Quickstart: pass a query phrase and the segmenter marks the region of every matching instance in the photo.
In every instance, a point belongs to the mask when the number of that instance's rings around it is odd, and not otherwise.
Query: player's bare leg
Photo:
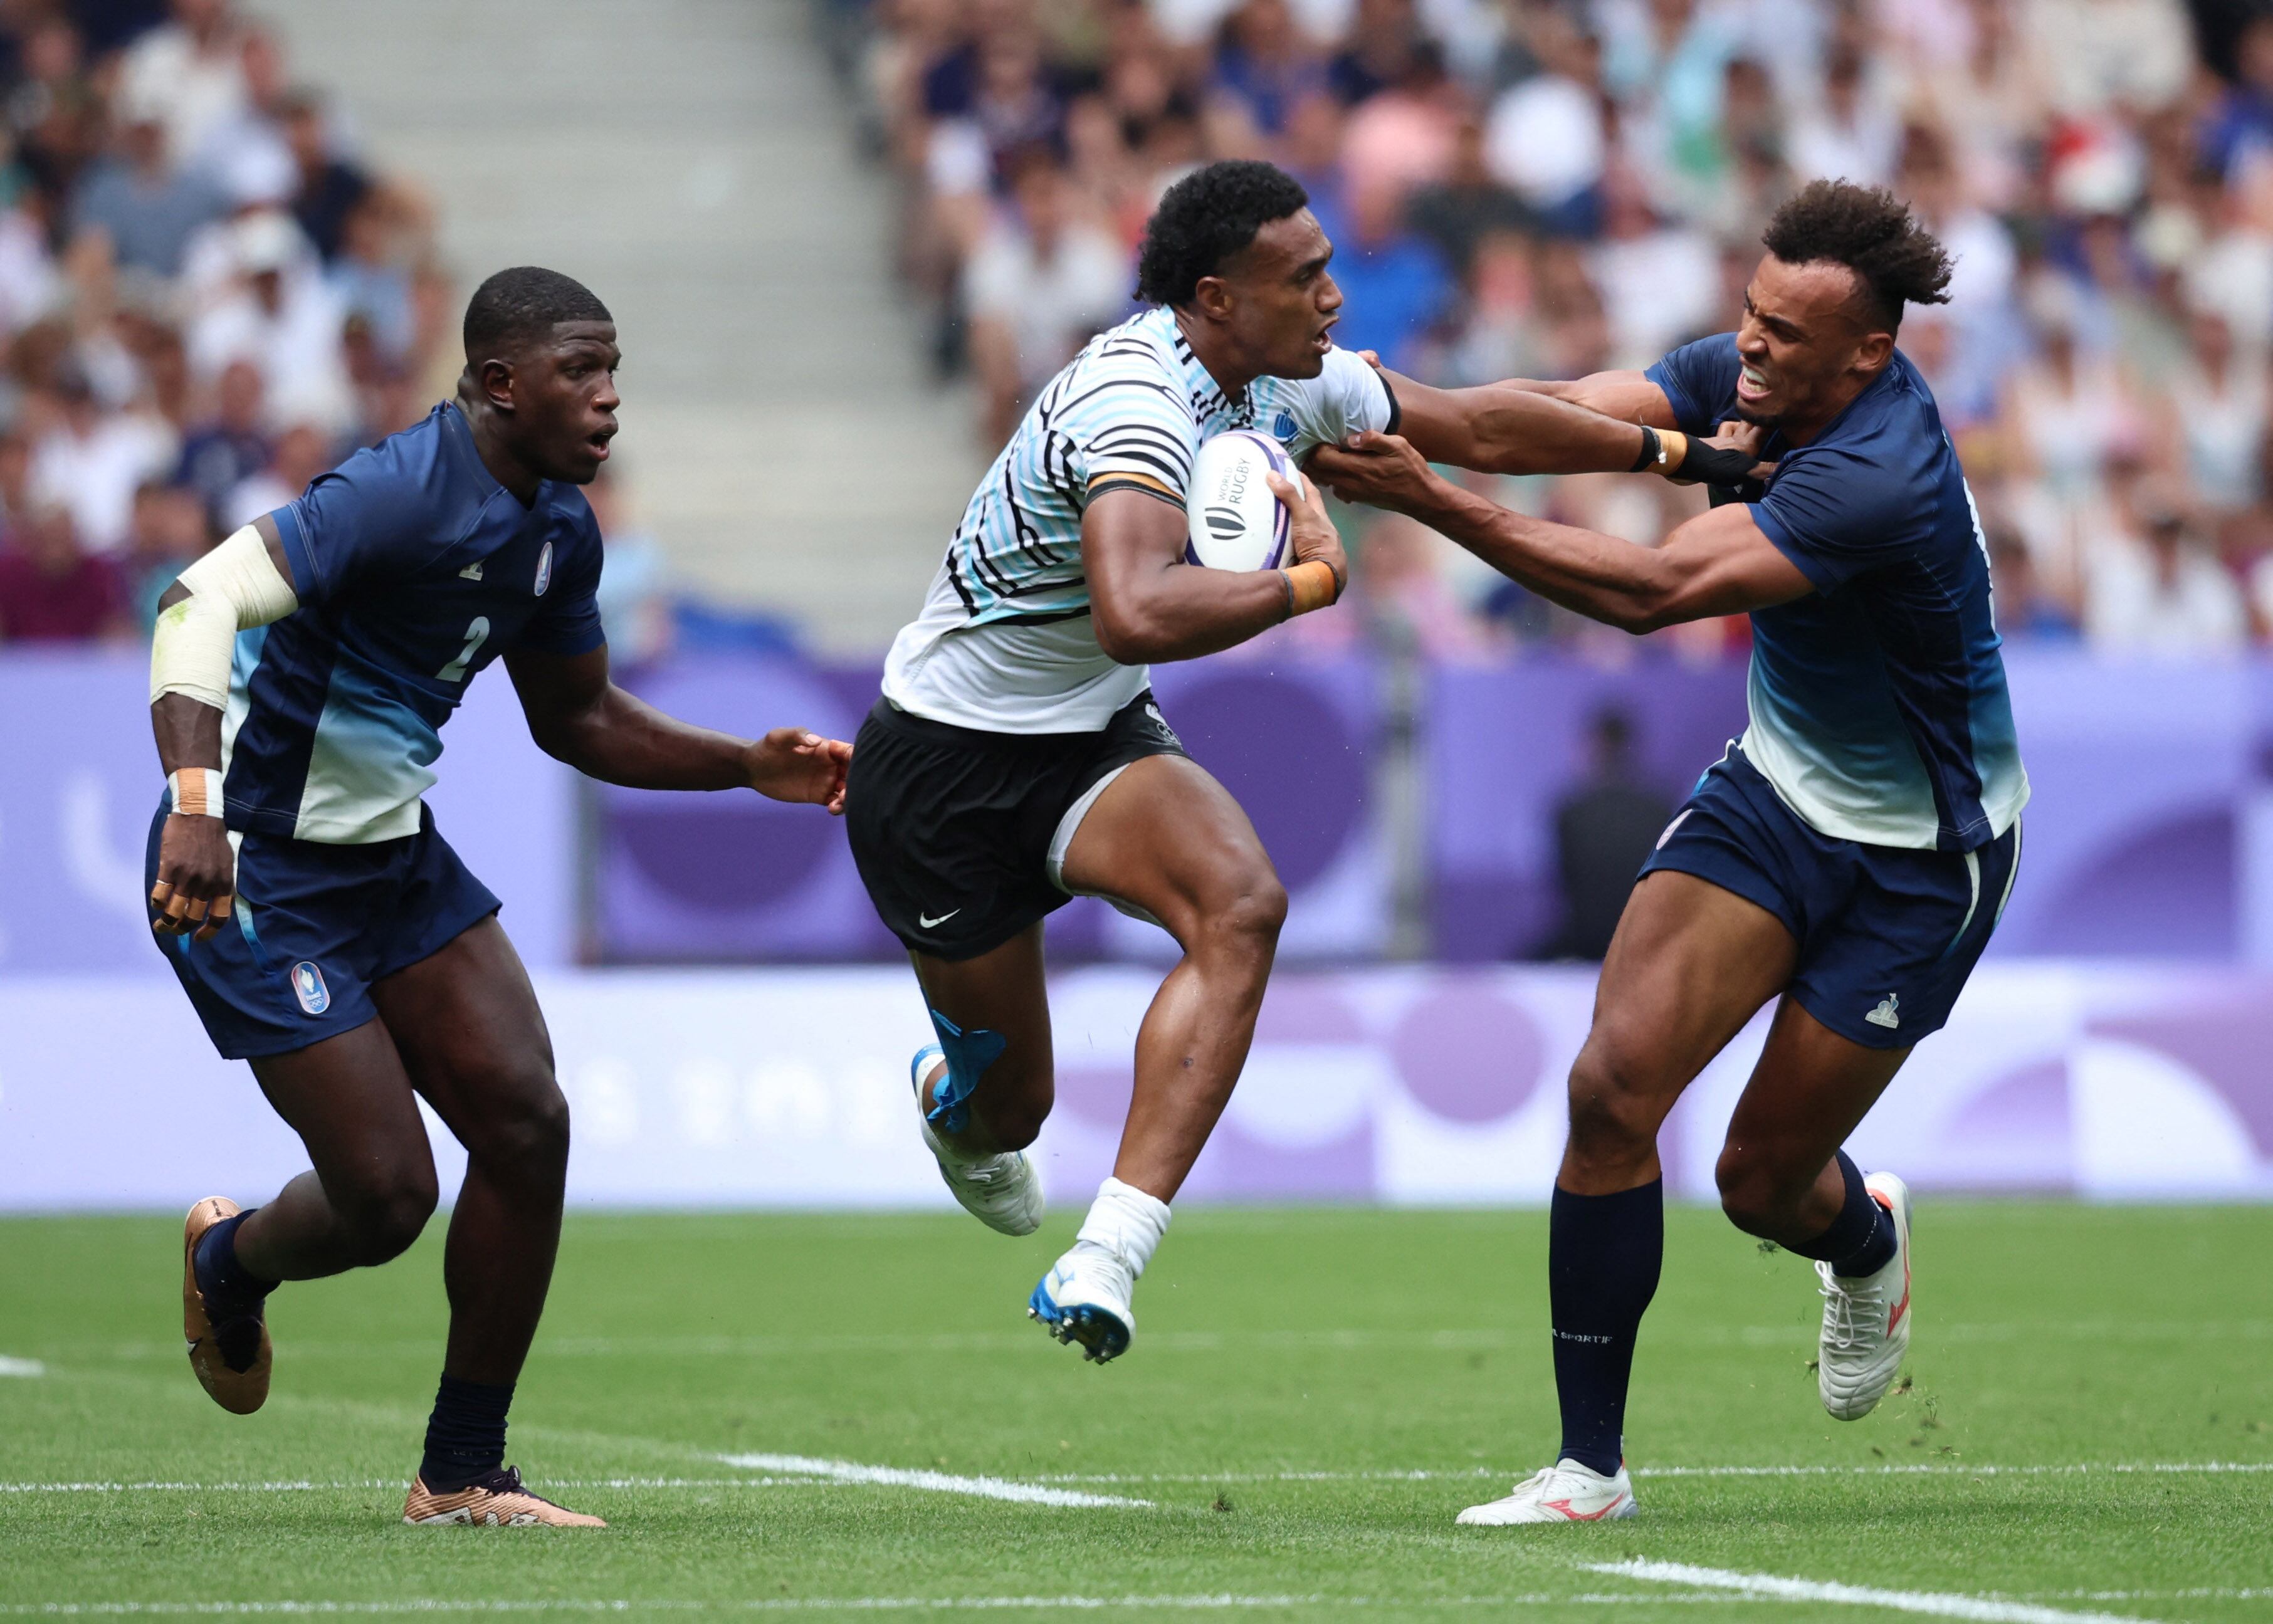
[[[1571,1133],[1555,1194],[1550,1241],[1550,1293],[1564,1435],[1557,1463],[1502,1501],[1469,1509],[1461,1520],[1480,1523],[1549,1522],[1630,1515],[1634,1502],[1623,1464],[1624,1412],[1638,1327],[1656,1287],[1662,1253],[1662,1188],[1656,1134],[1683,1090],[1791,977],[1797,945],[1774,914],[1713,884],[1679,872],[1654,872],[1638,883],[1605,961],[1593,1029],[1570,1077]],[[1787,998],[1732,1123],[1720,1168],[1724,1205],[1734,1223],[1809,1256],[1847,1257],[1862,1243],[1847,1164],[1837,1149],[1887,1086],[1908,1053],[1867,1050],[1827,1030]]]
[[[1159,754],[1132,763],[1100,796],[1070,840],[1061,871],[1068,890],[1111,897],[1141,909],[1162,924],[1183,948],[1183,958],[1163,983],[1138,1030],[1132,1101],[1112,1178],[1102,1187],[1076,1243],[1037,1289],[1030,1307],[1061,1339],[1079,1342],[1091,1359],[1111,1359],[1127,1348],[1135,1330],[1129,1296],[1167,1226],[1169,1207],[1225,1108],[1248,1054],[1286,909],[1286,894],[1248,819],[1223,787],[1187,757]]]
[[[1775,916],[1728,891],[1682,872],[1649,873],[1635,886],[1605,960],[1591,1030],[1569,1077],[1570,1134],[1551,1205],[1549,1275],[1554,1356],[1564,1433],[1555,1464],[1517,1486],[1508,1497],[1464,1510],[1460,1522],[1497,1525],[1617,1518],[1632,1515],[1635,1501],[1623,1463],[1624,1414],[1636,1332],[1658,1282],[1663,1248],[1662,1186],[1656,1135],[1681,1092],[1791,976],[1797,946]]]
[[[569,1141],[568,1108],[554,1078],[551,1040],[526,972],[502,927],[493,917],[466,931],[433,955],[373,984],[371,992],[399,1049],[409,1080],[469,1152],[468,1169],[451,1218],[443,1269],[452,1312],[445,1373],[468,1381],[508,1385],[517,1379],[544,1304],[558,1246]]]
[[[468,1168],[450,1224],[443,1267],[452,1319],[442,1377],[421,1467],[406,1504],[405,1521],[600,1526],[599,1520],[566,1510],[528,1492],[503,1461],[506,1408],[544,1305],[558,1246],[569,1142],[567,1106],[554,1078],[550,1038],[524,969],[500,925],[492,917],[465,931],[434,954],[372,984],[371,995],[398,1043],[409,1079],[468,1151]]]
[[[1738,1227],[1813,1260],[1825,1302],[1818,1357],[1819,1394],[1828,1412],[1841,1419],[1857,1419],[1873,1409],[1899,1371],[1911,1336],[1909,1206],[1908,1187],[1892,1173],[1864,1174],[1839,1148],[1906,1061],[1910,1050],[1869,1049],[1828,1029],[1789,997],[1777,1011],[1766,1049],[1734,1111],[1716,1171],[1724,1210]]]
[[[1042,925],[1039,921],[1005,943],[970,960],[949,960],[915,952],[910,955],[942,1043],[918,1051],[912,1078],[926,1142],[938,1158],[943,1179],[962,1205],[990,1227],[1012,1235],[1030,1234],[1039,1224],[1045,1206],[1039,1175],[1023,1152],[1035,1139],[1054,1100],[1051,1033],[1044,973]]]
[[[1114,1169],[1114,1177],[1163,1202],[1173,1200],[1219,1119],[1247,1058],[1287,907],[1286,893],[1245,812],[1221,785],[1189,758],[1162,754],[1136,761],[1099,797],[1069,846],[1063,872],[1069,889],[1131,902],[1160,923],[1185,954],[1150,1005],[1137,1036],[1133,1098]]]
[[[1845,1206],[1846,1186],[1836,1154],[1907,1059],[1910,1051],[1867,1049],[1827,1029],[1790,998],[1778,1007],[1764,1051],[1733,1112],[1715,1174],[1724,1211],[1738,1229],[1793,1249],[1804,1248],[1832,1224]]]
[[[436,1179],[429,1147],[408,1078],[384,1026],[374,1021],[294,1051],[251,1062],[269,1102],[300,1136],[314,1164],[269,1201],[241,1217],[234,1202],[214,1197],[193,1208],[185,1231],[184,1329],[193,1369],[215,1401],[240,1414],[258,1409],[266,1397],[271,1358],[264,1311],[267,1294],[281,1282],[319,1277],[390,1260],[415,1241],[436,1201]]]
[[[998,1031],[1008,1040],[1001,1056],[986,1068],[969,1097],[970,1119],[957,1129],[938,1133],[942,1140],[972,1155],[1023,1149],[1033,1142],[1054,1103],[1052,1040],[1044,970],[1043,925],[1038,922],[1000,947],[970,960],[950,961],[916,952],[910,954],[928,1006],[967,1029]],[[934,1088],[945,1074],[944,1062],[934,1062],[922,1080],[926,1109],[934,1102]]]

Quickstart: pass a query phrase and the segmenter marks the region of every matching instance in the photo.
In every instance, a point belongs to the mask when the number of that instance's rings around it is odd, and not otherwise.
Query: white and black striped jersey
[[[1257,378],[1236,403],[1227,399],[1194,354],[1167,307],[1155,307],[1098,336],[1045,386],[971,498],[919,617],[898,633],[887,662],[882,692],[901,709],[956,725],[1008,733],[1096,731],[1149,684],[1146,668],[1116,665],[1097,645],[1079,543],[1086,504],[1107,488],[1137,488],[1182,508],[1194,458],[1204,438],[1238,427],[1273,435],[1294,457],[1357,430],[1393,428],[1395,403],[1377,372],[1351,351],[1331,349],[1315,379]]]

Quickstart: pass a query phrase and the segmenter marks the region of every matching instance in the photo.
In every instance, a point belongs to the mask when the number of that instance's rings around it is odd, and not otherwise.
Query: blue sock
[[[264,1298],[279,1283],[254,1275],[238,1258],[234,1243],[238,1228],[255,1209],[225,1218],[209,1227],[200,1238],[193,1255],[193,1268],[199,1290],[216,1326],[231,1320],[259,1314]]]
[[[1829,1262],[1837,1275],[1854,1278],[1872,1274],[1893,1260],[1898,1240],[1892,1214],[1869,1195],[1862,1171],[1843,1149],[1835,1155],[1845,1182],[1845,1196],[1842,1209],[1827,1229],[1812,1241],[1788,1248],[1799,1255]]]
[[[445,1493],[462,1488],[502,1466],[509,1406],[514,1388],[513,1384],[493,1385],[473,1382],[443,1374],[424,1439],[424,1449],[419,1476],[430,1490]]]
[[[1662,1179],[1611,1195],[1586,1196],[1555,1188],[1550,1212],[1549,1283],[1555,1369],[1563,1430],[1560,1454],[1607,1476],[1617,1471],[1622,1461],[1624,1418],[1638,1327],[1658,1284],[1663,1253]]]

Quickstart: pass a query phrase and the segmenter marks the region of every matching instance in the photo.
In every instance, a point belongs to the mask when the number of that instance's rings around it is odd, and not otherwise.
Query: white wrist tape
[[[190,595],[159,615],[153,637],[151,702],[170,693],[181,693],[219,709],[226,709],[236,633],[243,629],[267,624],[293,612],[299,606],[292,587],[278,571],[259,533],[248,525],[181,573],[178,582]]]
[[[172,812],[180,815],[203,815],[221,818],[224,815],[223,774],[214,768],[182,768],[168,775]]]

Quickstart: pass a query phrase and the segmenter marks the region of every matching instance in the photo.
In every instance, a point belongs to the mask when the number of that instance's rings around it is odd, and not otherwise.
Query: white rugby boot
[[[1136,1328],[1131,1301],[1136,1274],[1127,1259],[1112,1247],[1093,1241],[1078,1240],[1039,1281],[1030,1298],[1028,1313],[1061,1343],[1079,1344],[1087,1361],[1105,1363],[1128,1351]]]
[[[1829,1262],[1815,1263],[1825,1303],[1819,1339],[1819,1384],[1823,1407],[1834,1418],[1853,1421],[1869,1413],[1888,1389],[1906,1354],[1911,1330],[1910,1196],[1905,1183],[1893,1173],[1877,1172],[1865,1178],[1865,1189],[1893,1217],[1896,1239],[1895,1255],[1872,1275],[1851,1278],[1837,1275]]]
[[[1459,1524],[1489,1526],[1620,1520],[1637,1515],[1630,1477],[1622,1461],[1616,1473],[1606,1477],[1572,1459],[1565,1458],[1516,1485],[1507,1497],[1463,1509],[1455,1520]]]
[[[911,1071],[923,1141],[937,1161],[943,1181],[959,1203],[988,1227],[1011,1236],[1033,1234],[1045,1216],[1046,1201],[1041,1181],[1030,1158],[1023,1151],[1003,1152],[973,1157],[953,1149],[936,1134],[924,1109],[924,1086],[932,1066],[944,1059],[942,1050],[936,1044],[919,1049],[912,1059]]]

